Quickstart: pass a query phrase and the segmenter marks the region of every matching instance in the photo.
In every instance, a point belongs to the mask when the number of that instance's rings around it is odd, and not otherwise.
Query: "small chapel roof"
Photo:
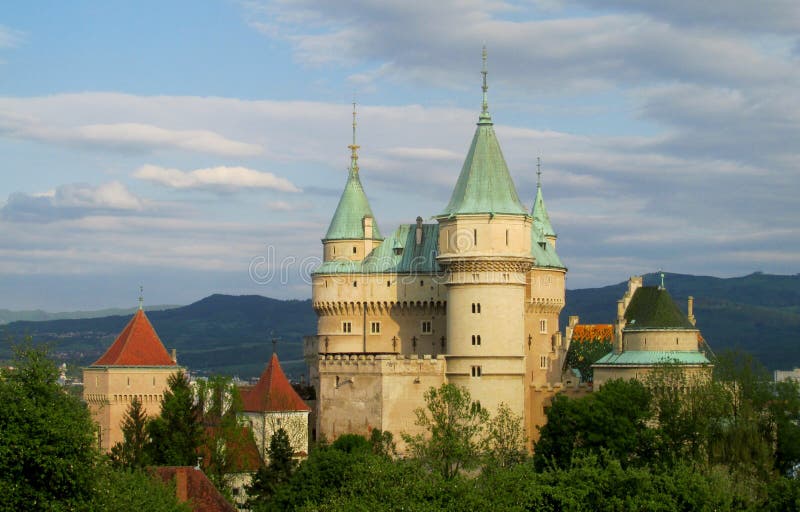
[[[291,385],[283,371],[278,360],[277,354],[273,353],[271,360],[262,373],[256,385],[248,390],[242,390],[243,411],[248,412],[310,412],[310,408],[297,393]]]
[[[177,366],[177,364],[168,353],[142,308],[139,309],[111,346],[107,350],[92,366]]]
[[[662,287],[649,286],[637,288],[625,312],[626,325],[625,330],[653,329],[679,329],[696,330],[685,314],[677,307],[666,289]]]

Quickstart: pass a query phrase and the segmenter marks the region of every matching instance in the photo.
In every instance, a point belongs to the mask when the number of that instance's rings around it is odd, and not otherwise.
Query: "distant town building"
[[[140,299],[140,308],[106,352],[91,365],[83,370],[83,397],[98,428],[98,440],[101,450],[109,452],[114,445],[123,440],[121,424],[133,398],[138,398],[148,416],[158,416],[168,377],[181,369],[177,364],[175,351],[170,355],[165,348],[142,308]]]
[[[793,380],[800,383],[800,368],[796,368],[792,370],[774,370],[774,378],[775,382],[780,382]]]

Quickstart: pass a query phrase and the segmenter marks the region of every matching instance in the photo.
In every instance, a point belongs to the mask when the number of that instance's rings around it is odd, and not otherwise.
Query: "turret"
[[[358,149],[361,147],[356,144],[356,111],[354,102],[353,119],[353,143],[348,147],[351,151],[351,161],[346,184],[323,242],[323,261],[341,260],[362,261],[383,238],[382,238],[360,179],[358,161]]]

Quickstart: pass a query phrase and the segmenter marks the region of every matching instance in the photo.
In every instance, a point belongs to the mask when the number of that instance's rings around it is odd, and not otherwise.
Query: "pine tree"
[[[142,468],[150,463],[146,450],[149,439],[147,432],[148,419],[139,399],[134,396],[122,422],[123,441],[112,447],[111,457],[115,464],[125,467],[134,468]]]
[[[148,445],[148,455],[152,463],[158,465],[176,465],[181,466],[194,465],[197,460],[197,450],[203,441],[203,432],[201,418],[200,406],[195,402],[193,393],[186,376],[183,372],[177,372],[168,378],[168,388],[163,397],[160,416],[152,420],[148,425],[148,431],[151,441]]]
[[[271,437],[270,444],[268,451],[269,457],[269,463],[258,470],[247,490],[249,498],[248,505],[253,510],[263,510],[268,506],[278,487],[289,481],[296,466],[296,462],[293,458],[294,453],[287,432],[280,427]]]

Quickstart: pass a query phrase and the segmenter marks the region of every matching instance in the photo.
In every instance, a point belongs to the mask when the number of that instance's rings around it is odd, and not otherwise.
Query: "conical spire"
[[[543,199],[541,184],[541,165],[540,158],[537,158],[537,192],[532,211],[534,227],[538,229],[544,237],[556,237],[556,235],[551,224]]]
[[[361,147],[356,144],[356,104],[353,102],[353,142],[348,147],[351,151],[351,160],[347,182],[325,237],[325,240],[364,239],[364,227],[363,218],[368,217],[374,218],[370,205],[360,181],[357,150]],[[382,239],[376,223],[373,222],[372,239]]]
[[[461,214],[477,214],[482,213],[527,215],[527,210],[520,201],[499,145],[488,109],[488,93],[486,59],[486,51],[485,46],[482,53],[483,61],[482,73],[483,79],[482,89],[483,93],[482,107],[474,137],[449,203],[441,215],[445,217]]]

